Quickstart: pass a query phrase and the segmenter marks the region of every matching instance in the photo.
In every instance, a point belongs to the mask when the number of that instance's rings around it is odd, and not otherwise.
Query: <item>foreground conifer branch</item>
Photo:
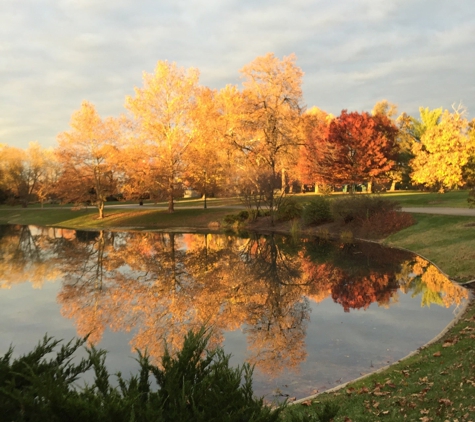
[[[229,357],[221,348],[206,350],[210,334],[208,329],[202,328],[196,332],[190,331],[186,336],[182,350],[172,357],[166,347],[160,368],[149,363],[147,355],[139,353],[138,361],[140,369],[138,374],[126,380],[120,373],[116,374],[118,386],[111,385],[110,376],[106,368],[106,352],[92,347],[86,347],[88,356],[75,363],[75,354],[84,344],[86,339],[72,340],[66,344],[47,336],[31,352],[16,359],[12,359],[12,347],[0,360],[0,413],[5,421],[156,421],[254,421],[258,422],[277,421],[286,404],[272,409],[264,403],[263,399],[254,397],[252,386],[253,368],[248,364],[235,368],[229,368]],[[94,383],[80,387],[79,378],[91,369],[94,373]],[[152,388],[151,375],[155,380],[158,387]]]

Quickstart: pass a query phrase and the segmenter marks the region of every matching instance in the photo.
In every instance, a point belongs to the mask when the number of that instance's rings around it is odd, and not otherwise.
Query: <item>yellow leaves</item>
[[[468,123],[464,116],[456,112],[452,113],[445,109],[439,124],[434,124],[427,128],[423,134],[419,143],[414,143],[412,151],[415,156],[411,163],[414,171],[411,176],[415,182],[429,186],[433,186],[439,183],[449,188],[463,185],[462,168],[468,161],[469,156],[475,151],[475,144],[467,134]]]

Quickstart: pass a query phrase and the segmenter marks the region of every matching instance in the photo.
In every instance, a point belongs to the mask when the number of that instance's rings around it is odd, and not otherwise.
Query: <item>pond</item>
[[[468,291],[451,282],[430,263],[406,251],[387,248],[373,243],[345,243],[316,238],[292,239],[286,236],[253,234],[245,236],[218,234],[143,232],[83,231],[27,226],[2,225],[0,229],[0,356],[13,344],[16,356],[31,350],[45,334],[66,340],[90,334],[89,341],[108,352],[106,363],[112,373],[120,371],[125,375],[138,370],[135,349],[147,350],[155,364],[159,363],[165,340],[172,350],[179,348],[186,332],[204,324],[214,327],[210,345],[222,345],[227,353],[231,353],[233,366],[246,361],[254,365],[254,389],[256,394],[270,399],[289,396],[299,398],[330,388],[400,359],[436,336],[454,317],[468,297]]]

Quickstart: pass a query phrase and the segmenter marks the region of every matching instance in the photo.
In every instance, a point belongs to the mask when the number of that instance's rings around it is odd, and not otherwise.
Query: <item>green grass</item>
[[[416,224],[388,237],[384,243],[390,246],[400,247],[408,249],[422,255],[432,261],[450,276],[458,281],[465,281],[475,279],[475,217],[421,214],[413,214]]]
[[[90,216],[96,216],[97,212],[95,209],[90,207],[86,210],[72,211],[71,207],[36,209],[38,208],[26,208],[28,209],[16,208],[0,208],[0,224],[30,224],[42,226],[61,225],[61,222],[76,218],[81,218],[87,215]]]
[[[126,228],[149,229],[184,228],[188,227],[199,228],[206,228],[210,222],[221,222],[225,215],[235,210],[224,208],[194,209],[178,209],[173,213],[169,213],[164,209],[106,209],[105,218],[100,221],[97,217],[97,211],[92,207],[75,211],[70,208],[32,209],[0,209],[0,224],[29,224],[41,226],[54,226],[79,229],[90,228]]]
[[[459,190],[455,191],[450,191],[442,194],[431,192],[409,191],[400,191],[383,193],[377,195],[399,202],[402,207],[445,207],[468,208],[468,201],[467,203],[468,194],[468,190]],[[295,197],[298,202],[308,202],[313,198],[320,195],[313,193],[307,193],[303,194],[296,194]],[[340,192],[329,195],[329,199],[336,199],[339,197],[348,195],[350,194]],[[358,193],[355,195],[366,195]]]
[[[473,346],[475,335],[475,306],[473,302],[458,324],[438,342],[422,350],[417,354],[383,371],[356,382],[349,384],[336,392],[323,394],[302,404],[296,404],[286,411],[287,421],[298,416],[313,415],[326,403],[334,403],[340,406],[338,414],[334,419],[335,422],[391,421],[473,421],[475,417],[475,405],[473,399],[475,395],[475,350]]]
[[[431,192],[418,192],[414,191],[408,192],[398,192],[381,194],[383,197],[393,199],[398,202],[404,207],[445,207],[468,208],[468,204],[467,200],[468,196],[468,191],[464,190],[458,190],[454,191],[450,191],[442,194]]]

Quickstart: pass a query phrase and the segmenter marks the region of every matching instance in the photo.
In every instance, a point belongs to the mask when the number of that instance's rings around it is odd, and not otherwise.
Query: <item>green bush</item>
[[[301,217],[303,208],[301,204],[296,201],[294,197],[284,197],[279,201],[278,206],[276,212],[276,220],[281,221],[289,221]]]
[[[229,214],[224,216],[223,221],[226,225],[232,226],[236,223],[240,223],[244,222],[249,219],[249,213],[247,210],[243,210],[236,214]]]
[[[331,211],[335,221],[345,224],[352,223],[360,224],[364,221],[370,219],[373,215],[392,211],[396,211],[400,209],[400,205],[396,202],[378,196],[362,195],[349,195],[335,200],[331,202]]]
[[[285,405],[272,409],[253,396],[252,383],[253,368],[246,364],[237,368],[229,368],[230,355],[225,355],[221,347],[209,352],[206,347],[210,336],[208,330],[202,329],[196,333],[188,332],[183,347],[176,357],[171,356],[166,348],[162,361],[162,369],[149,363],[147,356],[139,354],[138,362],[140,366],[139,374],[127,380],[117,373],[118,387],[112,387],[109,381],[109,374],[105,366],[106,353],[93,347],[86,349],[89,357],[81,359],[77,365],[73,363],[74,354],[85,340],[71,341],[56,351],[59,341],[45,337],[32,352],[12,361],[12,348],[0,361],[0,414],[5,421],[72,421],[112,421],[116,422],[147,421],[229,421],[277,421]],[[80,376],[92,368],[95,375],[94,384],[79,388],[73,384]],[[158,388],[154,392],[151,386],[150,375],[154,375]],[[56,356],[48,359],[46,355],[56,352]]]
[[[333,220],[331,210],[330,204],[330,200],[323,196],[317,196],[304,206],[302,217],[304,225],[317,225],[332,221]]]

